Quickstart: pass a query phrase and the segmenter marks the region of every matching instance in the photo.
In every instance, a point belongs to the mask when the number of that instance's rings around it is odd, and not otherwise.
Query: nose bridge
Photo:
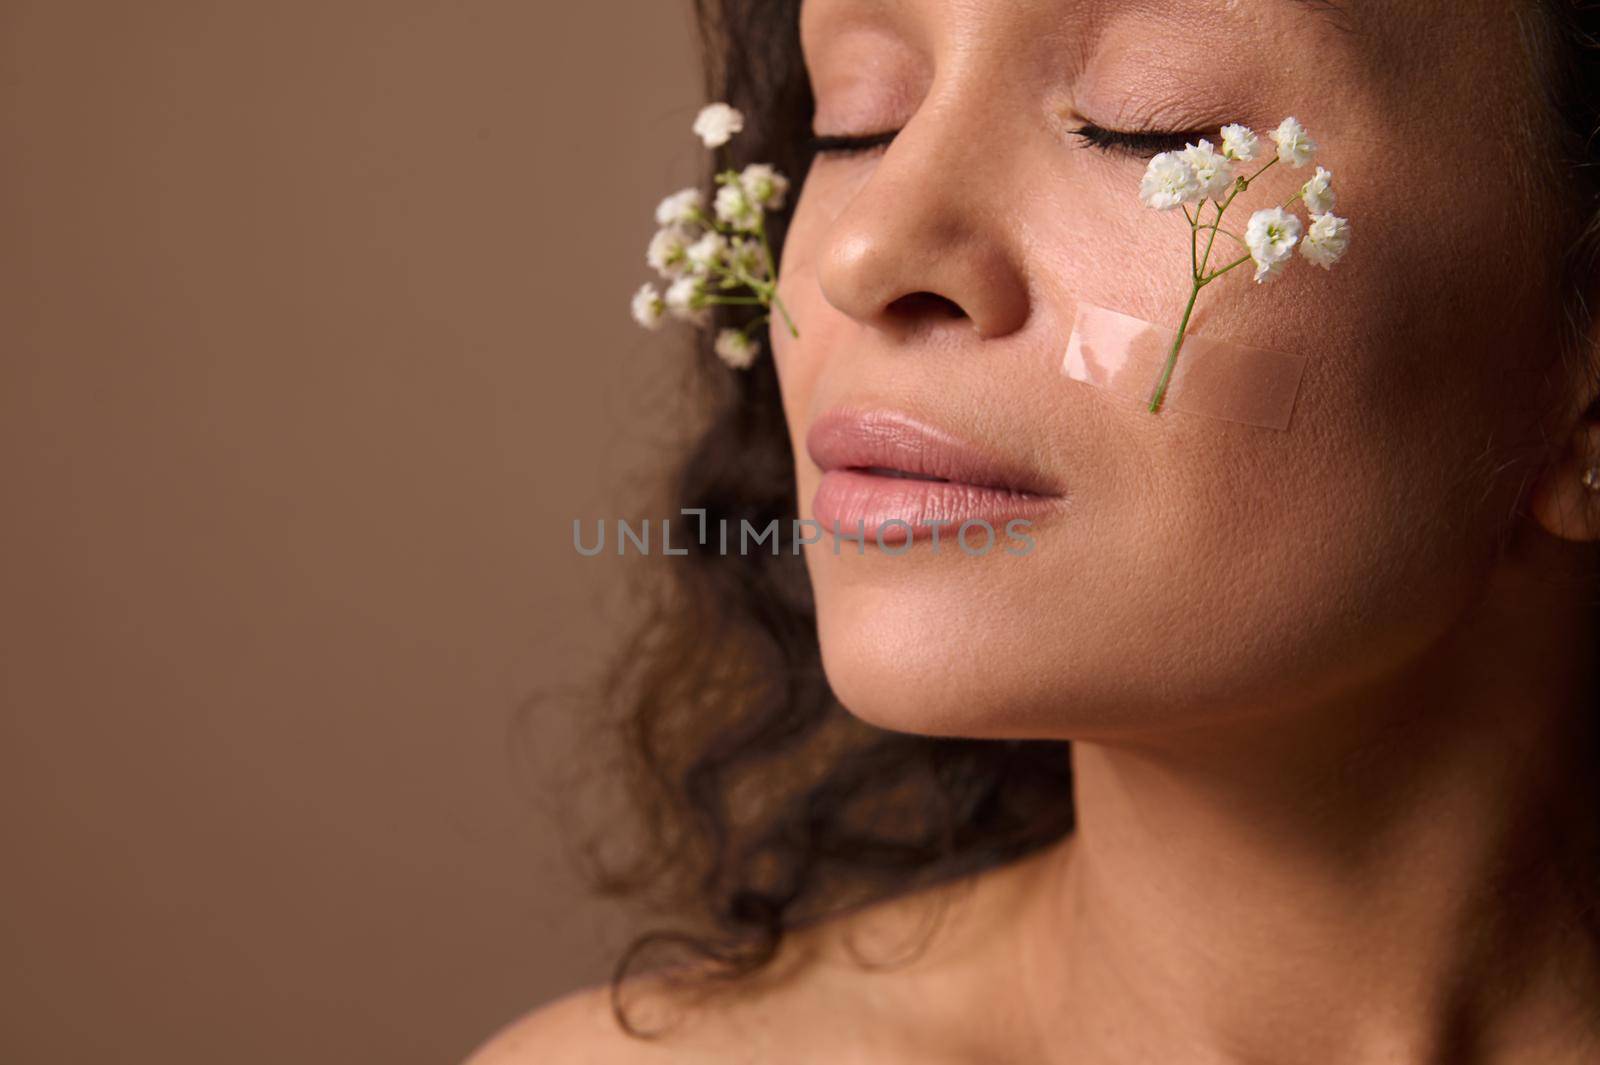
[[[835,307],[861,322],[882,327],[902,323],[907,316],[933,315],[944,319],[964,314],[982,337],[999,337],[1020,328],[1029,312],[1020,222],[1009,208],[1023,179],[1018,139],[1031,128],[1030,122],[1006,121],[1007,89],[996,83],[995,72],[977,55],[969,55],[939,71],[916,112],[880,157],[826,233],[817,268],[823,293]]]

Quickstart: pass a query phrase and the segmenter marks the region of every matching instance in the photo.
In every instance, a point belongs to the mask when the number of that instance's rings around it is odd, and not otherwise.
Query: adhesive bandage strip
[[[1283,431],[1287,431],[1308,358],[1189,333],[1180,350],[1159,411],[1172,410]],[[1066,376],[1148,407],[1164,369],[1177,331],[1080,300],[1063,366]]]

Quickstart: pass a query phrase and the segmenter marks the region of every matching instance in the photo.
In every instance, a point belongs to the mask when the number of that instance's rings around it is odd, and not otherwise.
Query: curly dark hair
[[[705,341],[697,352],[693,377],[704,424],[669,478],[673,541],[691,552],[654,572],[643,591],[649,614],[622,648],[604,686],[603,735],[622,737],[627,764],[609,772],[607,782],[625,781],[639,832],[631,860],[612,866],[588,848],[589,878],[602,895],[651,895],[658,909],[688,926],[639,934],[617,960],[611,981],[613,1015],[624,1030],[641,1037],[623,1005],[622,988],[653,947],[689,960],[706,981],[736,981],[771,963],[786,932],[857,907],[1018,859],[1060,839],[1074,828],[1068,742],[929,738],[881,730],[856,719],[838,704],[823,674],[810,586],[792,537],[797,508],[794,463],[772,360],[761,357],[749,371],[729,372]],[[809,134],[814,104],[798,38],[800,0],[695,0],[709,98],[727,101],[745,113],[747,126],[730,146],[733,165],[768,161],[800,184],[810,167]],[[1595,61],[1600,14],[1589,0],[1530,0],[1521,22],[1530,57],[1546,76],[1552,152],[1541,177],[1560,185],[1578,223],[1566,265],[1567,355],[1588,362],[1582,342],[1592,317],[1585,295],[1600,246],[1600,62]],[[781,529],[778,553],[722,553],[697,545],[701,519],[682,510],[704,511],[706,523]],[[716,326],[745,327],[761,309],[720,306]],[[779,251],[790,219],[787,209],[769,215],[769,237]]]

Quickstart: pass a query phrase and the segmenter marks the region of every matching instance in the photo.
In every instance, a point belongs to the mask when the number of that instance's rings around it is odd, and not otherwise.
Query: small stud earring
[[[1590,466],[1583,474],[1581,479],[1583,484],[1586,489],[1592,492],[1600,492],[1600,466]]]

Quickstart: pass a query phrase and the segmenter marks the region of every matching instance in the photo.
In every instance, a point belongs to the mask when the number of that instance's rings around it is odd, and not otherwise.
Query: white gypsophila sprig
[[[1221,130],[1222,154],[1230,159],[1241,162],[1248,162],[1254,159],[1259,144],[1257,136],[1249,127],[1236,123],[1223,126]]]
[[[707,305],[708,293],[705,286],[705,278],[689,275],[675,281],[666,291],[664,298],[665,310],[674,317],[701,327],[707,326],[711,323]]]
[[[1147,167],[1139,189],[1140,198],[1146,206],[1159,210],[1169,210],[1194,201],[1203,195],[1202,186],[1193,169],[1178,152],[1162,152],[1153,157]]]
[[[1197,144],[1187,145],[1178,155],[1189,168],[1199,186],[1200,192],[1199,199],[1211,198],[1220,200],[1233,184],[1234,178],[1232,160],[1215,150],[1209,139],[1201,138]]]
[[[704,193],[698,188],[691,187],[676,192],[662,200],[656,211],[656,221],[659,226],[688,225],[700,221],[705,204]]]
[[[744,232],[755,232],[761,220],[761,208],[751,201],[742,184],[737,181],[730,181],[717,192],[714,208],[718,219],[736,230]]]
[[[737,235],[732,238],[727,255],[728,268],[737,276],[765,282],[769,277],[766,257],[759,242],[742,235]]]
[[[789,187],[788,179],[768,164],[756,163],[745,167],[740,176],[740,185],[749,203],[761,209],[770,211],[782,209]]]
[[[765,212],[783,210],[790,187],[790,180],[768,163],[753,163],[735,171],[722,151],[724,165],[715,176],[716,191],[708,214],[707,194],[697,187],[684,188],[660,200],[654,213],[658,228],[646,250],[646,263],[670,283],[664,294],[648,283],[636,292],[631,302],[632,317],[643,327],[657,330],[668,316],[706,330],[712,323],[711,310],[714,305],[755,305],[779,312],[792,336],[800,336],[777,290],[776,267],[766,233]],[[744,114],[724,102],[714,102],[698,111],[692,129],[708,149],[723,149],[744,127]],[[752,365],[758,345],[749,331],[771,319],[769,312],[738,329],[725,331],[712,342],[718,356],[729,366],[740,370]]]
[[[1181,206],[1190,230],[1187,242],[1191,281],[1189,297],[1148,408],[1155,413],[1162,402],[1201,290],[1241,265],[1254,264],[1254,281],[1261,284],[1281,276],[1298,245],[1303,258],[1326,269],[1338,262],[1348,249],[1351,234],[1348,221],[1330,213],[1335,199],[1331,172],[1321,166],[1281,205],[1253,212],[1242,234],[1224,225],[1226,214],[1237,198],[1274,166],[1301,167],[1310,163],[1318,147],[1299,120],[1289,116],[1267,135],[1278,147],[1249,172],[1241,165],[1256,160],[1260,146],[1257,134],[1239,122],[1221,126],[1219,151],[1204,138],[1178,152],[1161,152],[1151,159],[1140,180],[1139,195],[1144,205],[1165,212]],[[1245,253],[1214,269],[1211,256],[1219,243],[1236,243]],[[1311,217],[1309,229],[1288,209],[1298,200],[1306,205]]]
[[[689,266],[686,257],[687,249],[696,238],[693,231],[680,225],[672,225],[658,231],[647,248],[646,262],[665,279],[675,279],[683,275]]]
[[[727,144],[733,136],[744,129],[744,117],[740,111],[723,102],[717,102],[708,105],[699,112],[693,124],[693,131],[700,137],[707,148],[715,149]]]
[[[735,329],[725,329],[720,331],[714,343],[714,352],[725,364],[735,369],[748,369],[754,362],[757,352],[757,345],[745,332]]]
[[[1302,222],[1280,206],[1256,211],[1251,217],[1245,230],[1244,241],[1256,266],[1254,280],[1259,284],[1276,278],[1291,255],[1302,231]]]
[[[652,330],[658,329],[663,323],[666,311],[666,305],[660,292],[651,283],[645,283],[637,292],[632,300],[631,311],[634,320],[643,327]]]
[[[685,249],[684,256],[690,271],[697,274],[707,274],[723,263],[728,249],[728,239],[716,231],[708,231],[695,242]]]
[[[1302,186],[1301,197],[1311,215],[1324,214],[1333,211],[1335,195],[1331,185],[1332,174],[1322,166],[1317,166],[1314,176]]]
[[[1297,119],[1291,116],[1284,119],[1278,128],[1268,135],[1276,142],[1278,159],[1290,168],[1298,168],[1308,164],[1312,159],[1318,147],[1309,137],[1305,128]]]
[[[1342,258],[1349,246],[1350,233],[1348,220],[1326,212],[1313,214],[1311,224],[1300,246],[1301,255],[1315,265],[1329,269]]]

